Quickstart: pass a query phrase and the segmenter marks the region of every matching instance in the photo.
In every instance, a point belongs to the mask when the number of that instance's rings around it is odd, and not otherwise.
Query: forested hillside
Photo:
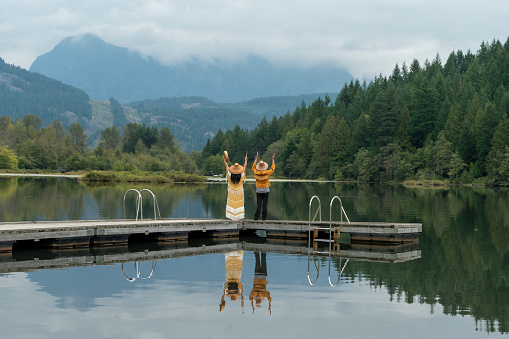
[[[261,117],[257,115],[242,109],[234,108],[227,108],[208,99],[201,97],[182,97],[180,98],[162,98],[155,100],[144,100],[130,104],[129,106],[137,110],[143,122],[148,125],[170,128],[175,137],[178,141],[180,147],[183,151],[188,152],[201,149],[206,143],[208,139],[214,136],[216,131],[220,128],[232,128],[236,125],[240,125],[246,128],[254,128]]]
[[[257,151],[264,154],[264,159],[269,161],[271,153],[276,153],[276,174],[293,178],[317,178],[371,181],[388,181],[444,179],[456,182],[482,181],[490,184],[509,185],[509,120],[507,116],[509,108],[509,39],[503,44],[497,40],[487,43],[483,42],[476,53],[459,51],[452,52],[444,64],[438,54],[432,61],[427,60],[421,65],[416,59],[410,64],[395,65],[392,74],[386,76],[380,75],[368,84],[357,81],[346,84],[335,99],[325,96],[316,100],[309,106],[303,104],[292,113],[268,121],[264,119],[251,131],[236,128],[218,132],[206,145],[198,162],[208,169],[221,170],[221,151],[228,150],[232,161],[239,161],[247,151],[252,159]]]
[[[170,128],[183,151],[188,152],[202,149],[208,140],[214,136],[218,129],[232,129],[237,125],[244,129],[252,130],[263,117],[281,116],[299,106],[303,100],[310,102],[318,98],[320,94],[311,94],[307,95],[278,97],[258,98],[236,104],[220,104],[203,97],[185,97],[161,98],[153,100],[149,99],[132,103],[127,106],[135,109],[142,122],[148,125],[165,126]],[[121,127],[126,124],[116,123],[117,127]]]
[[[42,124],[47,125],[51,123],[55,120],[60,120],[65,126],[69,126],[73,122],[81,122],[85,119],[91,119],[91,108],[88,102],[89,98],[87,94],[83,91],[36,73],[30,72],[15,66],[7,64],[0,57],[0,115],[10,116],[14,119],[22,119],[26,114],[36,115],[41,118]]]

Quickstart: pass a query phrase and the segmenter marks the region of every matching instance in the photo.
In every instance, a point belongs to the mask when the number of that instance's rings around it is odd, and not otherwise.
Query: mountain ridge
[[[204,97],[166,97],[155,99],[147,99],[122,106],[120,117],[113,112],[111,100],[91,100],[86,92],[46,76],[7,64],[0,57],[0,116],[10,117],[13,121],[22,119],[27,115],[34,115],[40,117],[42,126],[46,126],[57,120],[61,121],[64,127],[68,127],[73,123],[80,122],[90,139],[89,147],[97,145],[101,130],[114,124],[117,116],[122,123],[117,123],[118,129],[130,122],[169,127],[184,151],[201,150],[209,138],[213,137],[219,129],[233,129],[237,124],[243,129],[252,129],[264,117],[281,116],[300,105],[302,101],[311,103],[321,94],[312,94],[297,96],[274,97],[258,98],[235,104],[219,104]]]
[[[248,56],[243,62],[227,62],[223,60],[217,60],[213,63],[203,63],[194,58],[189,61],[169,66],[161,64],[151,57],[129,49],[113,45],[92,34],[65,38],[50,51],[38,57],[30,67],[30,71],[37,72],[84,90],[93,100],[107,100],[112,97],[123,103],[165,97],[202,96],[219,103],[233,103],[245,101],[258,97],[279,96],[295,96],[306,94],[337,92],[353,78],[345,69],[323,65],[303,70],[293,67],[275,67],[266,59],[253,55]]]

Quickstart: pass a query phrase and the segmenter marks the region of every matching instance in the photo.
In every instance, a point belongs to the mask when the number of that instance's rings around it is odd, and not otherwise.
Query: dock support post
[[[0,252],[12,252],[13,245],[14,241],[1,241],[0,244]]]
[[[170,242],[183,240],[187,240],[188,238],[188,233],[190,232],[159,232],[161,233],[157,233],[153,236],[156,241],[161,242]]]

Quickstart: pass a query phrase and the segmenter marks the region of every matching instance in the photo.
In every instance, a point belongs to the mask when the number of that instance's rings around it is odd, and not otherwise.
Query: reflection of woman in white
[[[245,177],[245,172],[247,164],[247,153],[246,153],[244,166],[242,166],[237,163],[230,167],[228,165],[227,161],[229,160],[227,152],[225,150],[223,157],[224,163],[226,168],[227,174],[226,176],[228,181],[228,194],[226,210],[226,216],[228,219],[235,220],[244,219],[245,214],[244,209],[244,195],[243,184]]]
[[[243,263],[243,250],[225,253],[226,279],[223,289],[223,295],[221,299],[220,308],[220,312],[223,312],[226,304],[225,297],[229,298],[233,301],[241,299],[241,303],[242,311],[244,306],[243,291],[243,286],[241,282],[242,271]]]

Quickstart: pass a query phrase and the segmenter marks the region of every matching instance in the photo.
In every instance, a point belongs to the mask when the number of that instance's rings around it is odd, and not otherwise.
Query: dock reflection
[[[414,260],[422,256],[417,243],[386,246],[377,246],[370,244],[352,244],[343,247],[339,246],[332,252],[321,254],[322,251],[314,251],[312,257],[306,241],[282,239],[266,239],[254,238],[249,241],[245,239],[241,242],[235,238],[214,239],[196,239],[192,241],[156,242],[145,242],[107,247],[58,250],[52,249],[22,250],[10,253],[4,253],[0,258],[0,274],[49,269],[58,269],[119,264],[116,269],[120,270],[118,279],[125,279],[131,283],[141,283],[145,280],[157,277],[158,262],[165,259],[201,256],[211,254],[219,254],[224,256],[225,274],[222,291],[217,291],[220,296],[219,311],[224,312],[227,306],[235,312],[244,313],[245,299],[249,299],[251,313],[272,314],[272,298],[269,287],[267,254],[292,254],[308,258],[308,279],[311,283],[309,275],[309,266],[312,262],[316,269],[316,281],[320,274],[319,269],[327,270],[326,265],[328,261],[329,284],[333,287],[341,283],[346,265],[350,268],[357,261],[364,261],[392,263]],[[245,255],[254,255],[254,273],[252,277],[252,284],[242,281]],[[301,278],[306,279],[305,267],[302,267]]]
[[[221,239],[213,241],[204,240],[164,242],[156,243],[138,243],[134,245],[122,245],[97,248],[82,248],[59,250],[47,249],[27,250],[0,254],[0,273],[21,272],[39,269],[49,269],[94,266],[92,265],[135,264],[134,273],[126,268],[121,272],[123,277],[131,281],[156,275],[155,266],[156,261],[166,259],[220,253],[225,254],[225,265],[231,269],[230,276],[226,278],[224,295],[230,299],[227,282],[233,282],[237,272],[241,276],[243,258],[239,253],[254,252],[257,257],[256,261],[255,274],[259,279],[266,278],[267,272],[266,253],[274,253],[293,254],[308,256],[309,251],[306,241],[269,240],[265,241],[255,240],[251,242],[245,239],[241,242],[237,239]],[[362,261],[392,263],[396,263],[414,260],[421,258],[421,251],[417,243],[382,246],[368,244],[353,244],[339,250],[335,253],[331,254],[331,258],[350,259],[350,266],[353,261]],[[141,262],[152,262],[152,270],[141,274],[140,268]],[[262,292],[263,285],[258,285],[253,296],[253,302],[256,303],[256,290]],[[255,284],[264,284],[262,280],[257,280]],[[228,253],[238,254],[229,258]],[[269,295],[261,294],[257,297],[264,296],[268,299]],[[228,264],[228,260],[232,260],[232,265]],[[236,289],[241,291],[241,285]]]

